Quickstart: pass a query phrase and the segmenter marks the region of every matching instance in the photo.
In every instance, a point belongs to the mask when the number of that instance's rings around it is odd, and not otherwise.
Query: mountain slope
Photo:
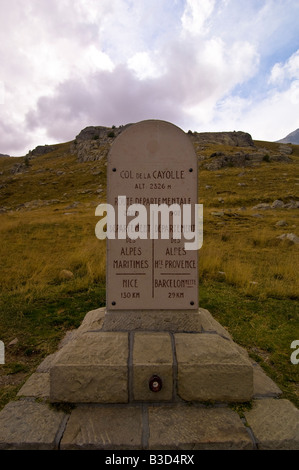
[[[299,129],[297,129],[289,134],[284,138],[280,140],[276,141],[279,143],[288,143],[296,145],[299,145]]]

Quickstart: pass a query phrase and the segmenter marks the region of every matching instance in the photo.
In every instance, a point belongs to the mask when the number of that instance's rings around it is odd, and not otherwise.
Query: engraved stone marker
[[[194,312],[198,310],[198,250],[187,248],[195,228],[195,205],[198,201],[198,182],[197,161],[193,146],[187,135],[181,129],[165,121],[149,120],[132,125],[116,139],[110,151],[107,168],[107,203],[115,208],[115,239],[107,238],[107,299],[106,303],[107,313],[123,311],[139,311],[158,310]],[[158,211],[156,217],[153,208],[165,204],[175,210],[169,212],[169,228],[166,220],[162,218]],[[142,208],[128,216],[127,211],[132,204],[142,204],[146,209],[146,219],[141,219]],[[190,205],[191,225],[184,215],[184,205]],[[134,234],[138,233],[140,238],[132,239]],[[181,238],[176,234],[181,230]],[[168,229],[170,237],[166,238]]]
[[[227,339],[227,334],[206,310],[198,308],[198,286],[197,259],[202,240],[196,212],[201,212],[202,206],[197,206],[197,161],[192,144],[187,135],[177,127],[164,121],[149,120],[131,126],[116,139],[108,157],[107,176],[107,204],[99,204],[95,215],[102,217],[96,226],[96,235],[101,239],[107,238],[107,296],[105,314],[94,310],[74,339],[66,344],[52,366],[50,372],[50,400],[75,403],[127,403],[172,402],[174,409],[183,402],[219,401],[249,401],[253,395],[253,367],[248,358]]]

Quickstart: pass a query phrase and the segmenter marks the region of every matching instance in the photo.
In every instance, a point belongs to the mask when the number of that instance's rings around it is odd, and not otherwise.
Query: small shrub
[[[210,156],[210,158],[218,157],[226,155],[224,153],[220,151],[215,151],[217,152],[213,152]]]
[[[224,241],[225,242],[229,240],[229,236],[226,234],[222,234],[221,237],[221,241]]]
[[[7,372],[8,375],[12,375],[16,374],[20,372],[26,372],[28,369],[29,368],[25,365],[21,363],[14,362],[9,364],[9,368]]]
[[[28,168],[30,165],[30,159],[28,155],[27,154],[24,158],[24,162],[26,167]]]

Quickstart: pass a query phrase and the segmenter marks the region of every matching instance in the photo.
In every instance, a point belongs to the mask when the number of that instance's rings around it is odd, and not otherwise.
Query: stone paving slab
[[[177,405],[153,406],[148,405],[140,406],[92,406],[80,407],[73,411],[67,424],[60,448],[64,450],[92,450],[146,449],[167,450],[199,449],[206,450],[249,450],[254,448],[254,443],[237,413],[227,408],[207,408],[175,404]]]
[[[260,399],[254,401],[253,408],[245,413],[245,419],[241,419],[237,412],[224,405],[207,406],[181,403],[172,404],[78,405],[69,415],[51,408],[47,403],[39,403],[25,399],[15,402],[10,402],[0,413],[0,450],[92,450],[189,450],[248,450],[253,449],[268,450],[299,450],[299,411],[290,401],[283,399]]]
[[[237,413],[228,408],[207,408],[194,406],[178,405],[161,407],[155,406],[149,408],[149,449],[164,450],[183,450],[187,449],[196,450],[249,450],[255,447],[245,427]]]
[[[299,410],[289,401],[285,399],[278,399],[267,398],[254,401],[253,409],[245,413],[245,417],[256,439],[258,448],[262,450],[299,450]]]
[[[61,450],[123,450],[142,449],[143,426],[142,421],[142,410],[141,406],[131,406],[91,406],[79,407],[72,412],[60,445]]]
[[[47,404],[28,401],[18,401],[8,403],[0,413],[0,450],[53,450],[58,449],[60,439],[65,427],[67,416],[65,413],[51,409]]]

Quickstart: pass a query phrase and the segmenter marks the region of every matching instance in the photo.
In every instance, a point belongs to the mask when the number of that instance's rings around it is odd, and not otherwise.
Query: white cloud
[[[40,97],[36,107],[27,114],[27,124],[29,129],[34,130],[41,126],[47,128],[49,136],[61,139],[63,135],[70,139],[85,125],[96,123],[106,125],[113,124],[117,125],[149,118],[158,118],[172,121],[183,127],[187,126],[188,121],[194,120],[198,123],[212,115],[216,102],[236,85],[240,83],[254,71],[257,59],[256,51],[246,43],[237,44],[228,49],[220,39],[202,40],[196,43],[188,39],[173,41],[158,52],[156,64],[151,58],[155,55],[138,53],[125,64],[117,66],[111,70],[95,72],[84,75],[84,80],[78,80],[78,77],[64,81],[57,87],[53,96]],[[157,63],[162,62],[163,56],[163,68],[156,68]]]
[[[281,139],[298,127],[299,123],[298,115],[299,95],[299,80],[294,80],[285,90],[281,91],[274,88],[267,93],[264,97],[257,102],[253,102],[250,98],[242,98],[235,96],[229,96],[218,103],[216,109],[203,122],[202,130],[211,130],[217,131],[228,130],[242,130],[251,134],[254,139],[274,141]]]
[[[284,63],[277,63],[273,66],[269,80],[269,83],[275,85],[282,85],[287,79],[287,81],[295,79],[299,79],[299,49]]]
[[[298,116],[299,92],[299,81],[297,81],[292,83],[288,89],[282,92],[274,91],[267,96],[264,100],[262,100],[253,107],[249,108],[247,113],[242,118],[256,139],[265,140],[279,140],[297,128],[299,123]]]
[[[153,54],[147,51],[142,51],[144,52],[139,52],[132,56],[128,61],[128,67],[135,72],[138,78],[142,80],[148,78],[155,78],[164,74],[165,73],[165,69],[159,58],[159,54]]]
[[[277,57],[276,64],[266,62],[278,51],[280,42],[285,46],[287,40],[291,41],[297,28],[295,12],[299,11],[297,0],[252,2],[236,0],[74,0],[0,0],[0,15],[4,19],[0,32],[0,51],[2,66],[0,79],[5,87],[5,104],[0,107],[0,153],[20,154],[37,145],[72,139],[86,125],[116,125],[148,118],[159,118],[171,121],[185,129],[228,130],[240,127],[244,130],[270,134],[280,133],[280,115],[291,132],[297,125],[293,102],[298,104],[299,52],[290,51],[290,59]],[[248,85],[245,95],[243,84]]]
[[[214,130],[228,130],[236,125],[236,114],[231,112],[231,107],[240,109],[239,104],[245,101],[234,96],[234,99],[228,97],[224,102],[231,104],[226,109],[229,111],[231,119],[226,115],[223,119],[216,118],[223,108],[223,104],[217,105],[239,84],[253,76],[257,69],[259,61],[259,57],[253,46],[247,43],[235,43],[229,49],[218,37],[205,42],[202,50],[202,54],[199,53],[197,72],[198,96],[193,90],[197,87],[195,82],[191,88],[190,99],[185,110],[192,123],[193,130],[197,129]],[[221,122],[221,126],[217,126],[217,122]],[[196,97],[195,98],[192,105],[192,97]]]
[[[182,21],[183,31],[189,33],[193,35],[202,34],[206,34],[208,31],[209,25],[208,27],[207,21],[210,17],[214,9],[215,4],[215,0],[186,0],[186,6],[184,12],[182,16]]]
[[[1,80],[0,83],[0,105],[4,104],[5,98],[5,89],[4,84]]]

